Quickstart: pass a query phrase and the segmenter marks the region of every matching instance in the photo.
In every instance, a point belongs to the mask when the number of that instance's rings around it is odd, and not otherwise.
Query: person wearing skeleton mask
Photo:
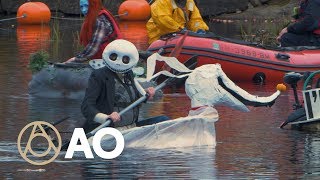
[[[187,29],[196,32],[201,33],[205,33],[205,31],[209,29],[207,25],[203,20],[199,11],[194,1],[195,0],[156,0],[151,6],[151,17],[148,22],[146,26],[150,45],[154,41],[160,38],[160,36],[170,33],[176,32]]]
[[[121,120],[118,112],[114,111],[116,88],[116,81],[121,81],[120,83],[124,86],[131,86],[135,92],[136,97],[148,93],[149,97],[148,99],[152,99],[155,93],[153,86],[144,90],[133,76],[132,68],[138,63],[139,57],[138,51],[134,45],[130,42],[125,40],[120,39],[112,42],[107,46],[103,52],[103,60],[93,60],[89,63],[94,69],[88,81],[88,86],[85,93],[85,96],[82,102],[81,109],[82,112],[87,121],[84,127],[85,131],[88,132],[103,123],[109,118],[113,121],[112,126],[116,127],[121,126],[126,126],[136,123],[134,122],[121,122],[126,120]],[[124,78],[124,83],[118,76],[118,74],[123,74]]]
[[[81,63],[86,61],[90,59],[102,59],[102,53],[105,47],[112,41],[116,39],[121,39],[121,34],[119,28],[114,18],[110,12],[104,8],[101,0],[80,0],[80,8],[81,12],[85,17],[84,23],[82,25],[80,33],[80,43],[86,48],[75,57],[69,59],[66,63],[74,62]]]

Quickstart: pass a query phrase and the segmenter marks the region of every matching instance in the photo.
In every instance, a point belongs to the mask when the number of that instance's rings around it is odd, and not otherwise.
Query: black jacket
[[[319,28],[320,12],[320,0],[303,0],[305,1],[301,1],[300,6],[297,22],[288,26],[288,32],[291,33],[299,34],[310,33]]]
[[[114,111],[115,93],[115,76],[114,72],[113,72],[106,67],[103,68],[94,70],[93,71],[88,82],[88,86],[86,90],[85,96],[82,103],[81,108],[82,113],[89,123],[90,124],[95,124],[95,122],[93,122],[94,117],[99,113],[110,114]]]

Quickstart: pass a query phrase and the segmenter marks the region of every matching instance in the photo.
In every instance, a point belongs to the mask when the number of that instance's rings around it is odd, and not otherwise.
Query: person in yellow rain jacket
[[[160,36],[166,34],[180,31],[186,29],[196,32],[204,32],[209,29],[207,25],[203,20],[199,11],[195,4],[194,0],[156,0],[151,6],[151,17],[146,25],[150,44],[154,41],[160,38]]]

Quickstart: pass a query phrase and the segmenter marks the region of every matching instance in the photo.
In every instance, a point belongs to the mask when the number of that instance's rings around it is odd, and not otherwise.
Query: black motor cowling
[[[299,74],[301,73],[292,72],[288,72],[290,73],[286,73],[284,77],[284,82],[290,85],[296,85],[298,81],[302,79],[303,75]]]

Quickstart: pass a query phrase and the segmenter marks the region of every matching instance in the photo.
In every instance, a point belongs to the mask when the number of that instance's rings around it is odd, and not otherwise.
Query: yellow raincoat
[[[200,13],[193,0],[187,0],[185,8],[186,9],[185,14],[182,9],[177,6],[174,0],[156,0],[151,6],[151,17],[146,25],[150,44],[154,41],[160,38],[160,36],[166,34],[179,31],[183,29],[184,27],[192,31],[196,31],[200,29],[205,30],[209,29],[205,22],[203,20]]]

